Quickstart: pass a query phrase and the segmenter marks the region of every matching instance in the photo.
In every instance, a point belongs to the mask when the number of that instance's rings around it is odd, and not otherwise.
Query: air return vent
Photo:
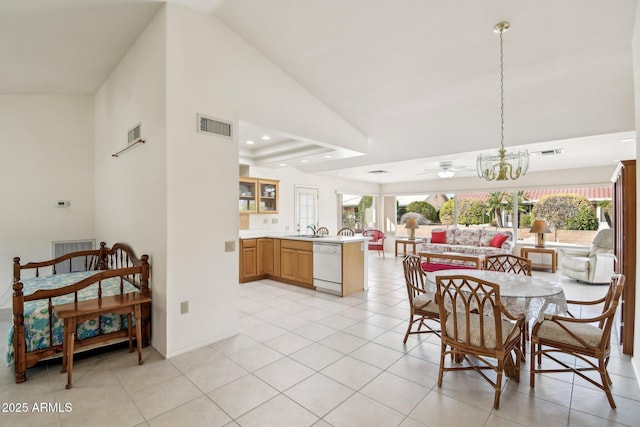
[[[532,155],[537,156],[545,156],[563,154],[564,150],[562,149],[552,149],[548,150],[543,150],[539,151],[531,152]]]
[[[77,240],[75,241],[56,241],[52,242],[53,259],[72,252],[95,249],[95,240]],[[70,264],[68,261],[56,265],[56,273],[67,273],[73,271],[84,271],[84,258],[74,258]]]
[[[138,124],[137,126],[132,129],[128,132],[128,144],[130,144],[138,140],[141,136],[141,124]]]
[[[382,170],[371,170],[373,171],[368,171],[368,173],[374,174],[378,174],[389,173],[388,171]]]
[[[232,134],[231,135],[232,128],[231,124],[199,114],[198,115],[198,131],[202,133],[221,136],[231,138]]]

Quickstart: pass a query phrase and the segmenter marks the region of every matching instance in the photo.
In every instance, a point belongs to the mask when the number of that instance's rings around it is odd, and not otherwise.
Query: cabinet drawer
[[[242,247],[244,248],[253,247],[257,247],[257,239],[242,239]]]
[[[293,249],[307,251],[313,251],[313,243],[305,241],[291,240],[281,239],[281,247],[284,249]]]

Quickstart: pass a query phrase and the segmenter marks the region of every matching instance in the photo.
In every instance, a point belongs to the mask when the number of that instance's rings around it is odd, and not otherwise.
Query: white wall
[[[11,307],[12,261],[15,256],[21,257],[21,262],[37,261],[50,259],[52,255],[52,241],[86,239],[94,239],[93,120],[92,96],[0,95],[0,140],[2,144],[2,154],[0,158],[0,181],[3,201],[0,206],[0,308]],[[72,204],[67,208],[57,208],[57,200],[69,200]]]
[[[110,245],[119,241],[129,243],[139,256],[146,253],[151,256],[152,324],[152,343],[162,354],[166,353],[167,344],[166,333],[168,319],[166,311],[167,288],[166,269],[167,222],[166,171],[166,63],[165,38],[166,16],[163,8],[154,18],[150,24],[95,95],[95,131],[96,235]],[[127,131],[141,122],[142,136],[148,141],[115,158],[111,155],[127,145]]]
[[[366,148],[367,139],[211,15],[172,5],[167,5],[167,228],[167,343],[166,356],[170,357],[221,339],[237,332],[238,252],[224,252],[225,242],[238,240],[238,140],[231,141],[196,133],[196,113],[232,122],[236,128],[240,120],[263,125],[308,138],[360,149]],[[179,315],[181,301],[190,301],[189,314]]]
[[[338,231],[338,203],[336,192],[340,191],[345,193],[379,195],[379,184],[348,180],[327,176],[307,174],[290,167],[277,169],[252,166],[250,170],[250,176],[260,178],[274,179],[279,180],[279,214],[250,214],[250,229],[255,230],[285,231],[296,232],[294,191],[296,186],[303,187],[317,188],[319,196],[318,205],[318,225],[327,227],[332,234]],[[277,224],[272,224],[272,218],[277,219]],[[266,218],[269,224],[263,224]]]

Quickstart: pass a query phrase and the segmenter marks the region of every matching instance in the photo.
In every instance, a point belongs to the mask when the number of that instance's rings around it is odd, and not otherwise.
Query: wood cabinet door
[[[247,279],[258,276],[258,251],[256,246],[252,246],[250,247],[243,247],[242,252],[242,258],[241,279]]]
[[[258,239],[258,275],[260,276],[273,274],[273,240],[268,238]]]
[[[313,253],[310,251],[298,251],[297,256],[297,280],[302,283],[310,285],[314,284],[313,283]]]
[[[297,256],[297,252],[295,249],[281,248],[281,276],[282,278],[294,281],[297,280],[296,274]]]

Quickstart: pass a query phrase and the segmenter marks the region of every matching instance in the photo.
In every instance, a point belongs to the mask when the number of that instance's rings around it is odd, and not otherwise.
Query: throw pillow
[[[502,233],[497,233],[492,239],[490,243],[490,246],[498,248],[501,248],[502,244],[510,237],[506,234]]]
[[[446,242],[446,231],[432,231],[431,243],[438,243],[445,244]]]

